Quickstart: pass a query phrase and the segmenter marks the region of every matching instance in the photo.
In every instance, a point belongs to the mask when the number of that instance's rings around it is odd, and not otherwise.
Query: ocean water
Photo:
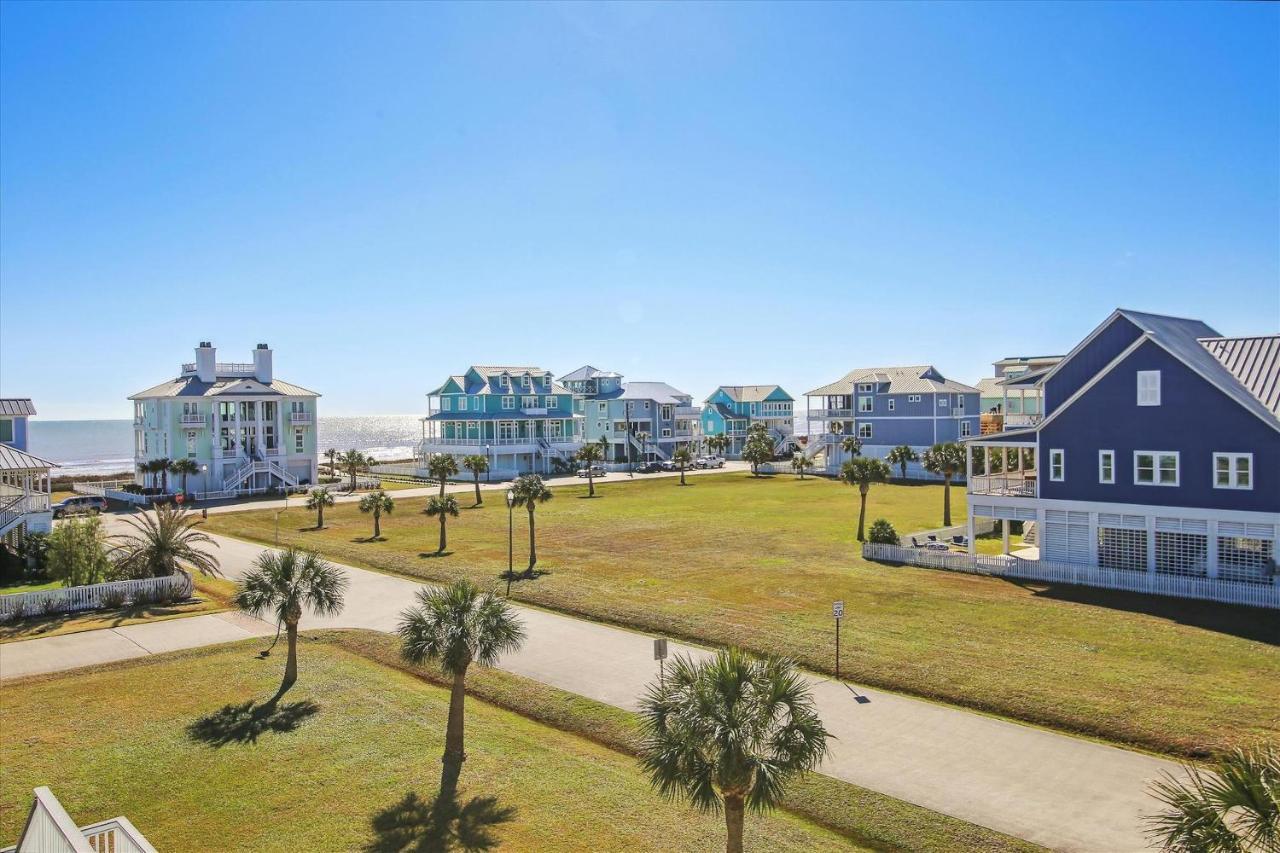
[[[36,418],[29,422],[29,449],[31,453],[59,464],[55,476],[80,476],[131,472],[133,464],[133,429],[131,420],[101,420],[55,421]],[[318,442],[321,453],[331,447],[341,450],[358,449],[380,460],[405,459],[412,457],[414,443],[422,437],[418,415],[380,415],[351,417],[321,416],[318,422]]]

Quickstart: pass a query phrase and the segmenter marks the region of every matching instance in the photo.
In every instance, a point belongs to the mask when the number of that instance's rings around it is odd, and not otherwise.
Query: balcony
[[[853,418],[854,413],[852,409],[848,408],[843,409],[838,408],[834,409],[810,409],[807,416],[812,419],[830,419],[843,420]]]
[[[984,435],[991,435],[1010,429],[1026,428],[1037,424],[1043,417],[1038,414],[1014,414],[986,413],[981,415],[980,424],[980,432]],[[957,411],[957,416],[964,416],[964,411]]]
[[[313,414],[309,412],[292,411],[294,412],[290,412],[290,422],[294,424],[311,424],[313,420]]]
[[[183,427],[203,427],[207,425],[207,420],[205,416],[200,414],[184,413],[181,416],[181,423]]]
[[[702,408],[697,406],[676,406],[673,414],[677,418],[697,418],[701,416]]]
[[[1019,497],[1038,497],[1036,470],[1026,470],[992,475],[974,475],[969,479],[968,494],[977,495]]]

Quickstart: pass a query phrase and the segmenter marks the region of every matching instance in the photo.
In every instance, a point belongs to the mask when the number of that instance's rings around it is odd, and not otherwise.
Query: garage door
[[[1042,557],[1047,560],[1074,563],[1088,563],[1092,561],[1092,552],[1089,539],[1089,513],[1072,511],[1048,510],[1045,514],[1045,522],[1042,540]]]

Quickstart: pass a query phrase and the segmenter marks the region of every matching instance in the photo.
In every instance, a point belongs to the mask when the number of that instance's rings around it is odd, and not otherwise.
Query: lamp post
[[[506,494],[506,502],[509,512],[509,532],[508,567],[506,597],[509,598],[513,573],[513,513],[515,497],[513,490],[508,490]]]
[[[486,443],[486,483],[491,483],[491,469],[492,465],[491,456],[491,445]]]

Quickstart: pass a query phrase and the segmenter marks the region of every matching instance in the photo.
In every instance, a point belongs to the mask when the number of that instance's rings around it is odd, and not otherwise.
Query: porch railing
[[[968,490],[969,494],[1023,497],[1036,497],[1038,492],[1036,474],[1033,470],[1002,474],[986,475],[973,475]]]

